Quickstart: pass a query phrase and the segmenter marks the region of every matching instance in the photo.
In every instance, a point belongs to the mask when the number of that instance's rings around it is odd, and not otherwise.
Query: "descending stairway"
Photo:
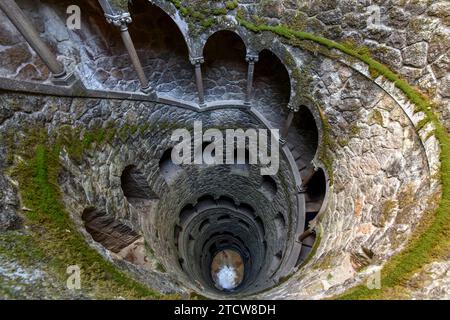
[[[305,189],[305,232],[302,239],[302,249],[297,262],[297,266],[304,262],[307,258],[313,247],[316,239],[316,234],[314,230],[310,229],[309,223],[316,218],[322,207],[325,195],[325,191],[323,182],[325,178],[321,169],[316,170],[311,163],[310,155],[308,159],[308,154],[304,150],[300,150],[298,146],[288,142],[287,144],[297,164]]]

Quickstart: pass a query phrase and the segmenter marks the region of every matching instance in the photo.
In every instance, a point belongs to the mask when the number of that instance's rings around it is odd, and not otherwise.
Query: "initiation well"
[[[429,6],[388,3],[379,5],[391,14],[380,29],[365,23],[368,6],[359,2],[351,11],[345,2],[315,1],[312,7],[302,4],[293,7],[291,1],[242,1],[230,2],[139,0],[129,1],[17,1],[19,11],[11,9],[11,0],[0,5],[0,89],[0,249],[7,243],[9,250],[20,250],[22,241],[44,252],[45,259],[15,260],[0,250],[0,270],[22,269],[31,274],[45,274],[45,282],[31,278],[1,295],[33,298],[45,291],[50,297],[138,297],[174,295],[185,298],[319,299],[334,297],[362,285],[408,246],[419,225],[434,215],[442,195],[440,152],[446,148],[436,130],[449,119],[439,106],[448,102],[447,78],[448,46],[438,35],[448,33],[448,26],[438,13],[446,8],[437,0]],[[443,281],[448,260],[438,255],[413,272],[397,291],[409,298],[427,296],[434,284]],[[251,141],[227,149],[226,130],[267,131],[268,156],[279,150],[278,171],[269,174],[262,171],[267,165],[252,162]],[[439,110],[419,109],[414,100],[375,63],[368,65],[369,56],[430,95]],[[53,268],[79,263],[92,284],[75,292],[67,289],[59,279],[66,271]],[[222,133],[223,153],[215,149],[211,157],[230,157],[233,163],[208,164],[203,161],[211,143],[203,135],[212,128]],[[189,135],[190,163],[177,163],[173,156],[179,142],[170,137],[179,129]],[[11,16],[22,12],[42,41],[43,52],[38,50]],[[72,4],[81,7],[81,28],[67,29],[67,7]],[[419,18],[434,24],[434,31],[412,32]],[[435,91],[420,86],[429,78]],[[46,234],[55,237],[60,245],[49,244]],[[431,273],[436,280],[417,285]],[[57,283],[53,292],[41,283]],[[201,123],[200,142],[195,133]],[[432,122],[428,112],[438,113]],[[279,130],[275,139],[270,130]]]

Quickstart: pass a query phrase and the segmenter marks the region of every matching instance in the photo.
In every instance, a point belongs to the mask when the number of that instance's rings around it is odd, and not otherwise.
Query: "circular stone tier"
[[[258,1],[248,1],[237,10],[217,10],[216,24],[207,27],[179,12],[170,0],[133,0],[129,8],[133,20],[128,29],[140,63],[129,57],[130,41],[123,45],[121,32],[104,19],[104,13],[97,1],[21,1],[21,6],[68,72],[76,75],[74,84],[60,85],[13,25],[0,11],[1,37],[6,38],[0,49],[6,63],[0,66],[0,230],[22,227],[20,215],[35,211],[22,202],[26,187],[7,166],[22,166],[36,151],[34,146],[12,153],[30,139],[35,129],[47,136],[49,149],[58,151],[60,173],[47,177],[68,217],[67,226],[75,225],[71,234],[81,233],[89,246],[96,249],[105,259],[160,293],[197,294],[212,298],[315,299],[332,297],[366,281],[407,245],[420,222],[434,211],[440,195],[440,147],[432,125],[397,86],[366,64],[335,49],[292,37],[289,41],[274,32],[253,32],[237,20],[238,11],[249,19],[266,10]],[[224,133],[228,129],[278,129],[282,137],[268,149],[280,148],[279,170],[273,175],[262,174],[260,164],[195,165],[173,163],[172,152],[177,143],[170,138],[175,129],[185,129],[193,136],[195,122],[201,123],[204,131],[214,128]],[[444,83],[447,45],[427,31],[430,44],[425,43],[423,32],[395,32],[373,36],[377,29],[357,30],[352,22],[322,30],[321,35],[342,33],[369,46],[382,61],[415,83]],[[344,21],[364,21],[338,2],[324,14],[318,14],[314,6],[301,14],[289,7],[292,1],[281,1],[272,11],[287,13],[268,19],[293,28],[303,23],[303,14],[313,29],[322,25],[317,19],[341,21],[329,12],[345,13]],[[67,31],[67,5],[81,6],[83,29]],[[436,17],[418,4],[393,13],[411,10],[411,16],[434,20],[440,34],[448,35]],[[404,23],[403,14],[391,14],[403,25],[426,26],[431,23]],[[140,92],[145,77],[155,92]],[[143,65],[139,78],[134,67]],[[180,1],[181,11],[188,1]],[[380,30],[392,30],[392,25]]]

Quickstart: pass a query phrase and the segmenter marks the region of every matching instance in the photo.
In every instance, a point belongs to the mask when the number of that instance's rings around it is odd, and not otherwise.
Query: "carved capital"
[[[294,112],[295,112],[295,113],[299,111],[300,109],[299,105],[291,103],[289,103],[287,107],[289,111]]]
[[[145,87],[141,87],[141,92],[142,92],[154,98],[155,99],[157,98],[157,94],[153,87],[149,84]]]
[[[204,63],[205,61],[204,62],[204,57],[190,57],[190,60],[191,64],[196,66]]]
[[[249,63],[255,63],[259,61],[259,56],[254,54],[247,54],[246,57],[246,61]]]
[[[77,78],[73,72],[68,73],[64,70],[62,73],[58,74],[54,74],[51,80],[53,84],[65,86],[70,86],[74,84],[78,79]]]
[[[130,13],[126,12],[123,13],[115,15],[105,14],[105,15],[107,22],[117,27],[121,28],[121,30],[126,30],[128,29],[128,25],[132,22],[132,19]]]

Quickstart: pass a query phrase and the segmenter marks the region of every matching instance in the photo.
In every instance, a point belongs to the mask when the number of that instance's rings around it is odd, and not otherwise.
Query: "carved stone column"
[[[295,107],[290,104],[288,106],[289,112],[286,119],[283,127],[281,131],[280,141],[282,145],[286,144],[289,131],[296,113],[300,110],[299,109],[298,107]]]
[[[59,85],[70,85],[77,80],[72,73],[68,74],[65,69],[62,63],[57,60],[55,55],[40,37],[40,36],[31,22],[26,16],[14,0],[0,0],[0,9],[3,10],[10,20],[19,31],[33,49],[47,66],[53,75],[52,80],[53,83]]]
[[[195,58],[191,58],[191,62],[195,67],[195,75],[198,94],[199,100],[199,104],[201,107],[206,105],[204,95],[204,90],[202,73],[201,66],[204,62],[204,58],[202,57],[197,57]]]
[[[316,173],[318,169],[314,164],[310,164],[312,165],[308,166],[305,177],[303,178],[302,185],[302,190],[306,190],[309,183],[312,179]]]
[[[246,56],[246,60],[248,63],[247,86],[246,98],[245,99],[245,104],[250,105],[250,103],[253,93],[253,83],[254,79],[255,63],[259,61],[259,56],[257,55],[249,54]]]
[[[105,16],[108,22],[119,28],[123,42],[130,57],[132,63],[139,79],[141,87],[141,91],[147,94],[155,94],[154,90],[151,86],[147,77],[146,76],[141,63],[130,35],[128,29],[128,24],[132,23],[132,18],[128,12],[124,12],[124,13],[113,15],[106,13],[105,12]]]
[[[295,114],[295,112],[291,110],[290,110],[284,124],[281,134],[281,139],[285,141],[287,140],[288,133],[293,121]]]

